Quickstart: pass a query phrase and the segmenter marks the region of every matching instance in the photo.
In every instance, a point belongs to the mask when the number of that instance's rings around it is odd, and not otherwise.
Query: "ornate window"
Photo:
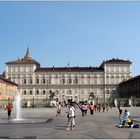
[[[49,81],[48,79],[49,84],[51,84],[51,77],[49,77]]]
[[[23,84],[26,84],[26,79],[24,79],[23,82]]]
[[[44,85],[46,82],[45,77],[42,82],[43,82]]]
[[[44,91],[43,89],[43,95],[47,94],[46,93],[45,89]]]
[[[33,93],[31,89],[29,93],[31,96]]]
[[[65,79],[63,77],[62,82],[64,85],[65,83]]]
[[[72,79],[70,77],[68,80],[69,85],[70,84],[72,84]]]
[[[36,95],[39,95],[39,90],[36,90]]]
[[[76,76],[75,83],[76,84],[78,84],[78,78]]]
[[[27,94],[26,89],[23,93],[23,95],[26,95]]]
[[[30,84],[32,84],[32,79],[29,80]]]
[[[36,82],[36,84],[39,84],[39,79],[37,77]]]

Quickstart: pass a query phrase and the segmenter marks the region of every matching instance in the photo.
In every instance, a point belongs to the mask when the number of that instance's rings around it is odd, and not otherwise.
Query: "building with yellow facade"
[[[6,101],[15,99],[14,98],[14,96],[17,92],[17,89],[18,85],[11,81],[7,79],[0,75],[0,104],[2,104]]]

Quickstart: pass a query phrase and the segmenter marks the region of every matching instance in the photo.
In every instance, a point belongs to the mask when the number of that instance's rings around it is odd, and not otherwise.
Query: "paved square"
[[[91,116],[88,111],[88,114],[84,117],[82,117],[81,112],[79,108],[76,109],[76,126],[74,130],[68,131],[66,130],[67,126],[66,108],[63,108],[61,117],[56,117],[56,108],[36,108],[32,109],[28,108],[30,109],[22,109],[22,118],[24,119],[18,122],[14,122],[13,120],[15,117],[15,111],[13,110],[11,118],[11,120],[7,120],[7,112],[4,110],[0,110],[0,139],[6,139],[10,138],[17,139],[43,139],[41,138],[49,139],[53,138],[54,139],[59,139],[57,138],[66,139],[78,139],[76,138],[85,139],[96,139],[100,138],[102,139],[106,138],[110,139],[117,138],[117,139],[122,138],[140,138],[140,130],[138,127],[137,129],[131,128],[117,128],[116,126],[118,122],[118,115],[119,113],[117,108],[112,108],[111,110],[110,108],[108,112],[95,112],[93,116]],[[140,116],[139,107],[132,107],[130,108],[126,108],[129,110],[132,115],[133,119],[137,120],[139,121]]]

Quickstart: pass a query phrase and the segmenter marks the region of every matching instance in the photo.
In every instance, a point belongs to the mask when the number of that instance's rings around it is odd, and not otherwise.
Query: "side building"
[[[34,99],[49,99],[51,93],[54,93],[54,98],[58,101],[64,102],[73,101],[80,102],[78,101],[88,100],[92,92],[96,98],[101,99],[107,99],[111,97],[117,97],[118,95],[116,89],[119,83],[123,81],[123,80],[127,80],[131,78],[131,62],[128,60],[117,59],[113,59],[105,61],[98,67],[45,67],[41,67],[39,63],[35,60],[34,60],[30,54],[29,49],[27,49],[26,56],[25,54],[24,58],[13,61],[7,62],[6,65],[6,69],[5,74],[7,79],[8,78],[19,85],[18,87],[19,91],[22,96],[23,99],[31,100]]]
[[[5,105],[3,104],[7,103],[8,100],[14,100],[14,98],[18,91],[18,85],[17,84],[13,82],[8,79],[4,78],[1,74],[0,77],[0,105]]]
[[[135,97],[136,98],[140,98],[140,75],[137,76],[132,78],[126,81],[120,83],[118,87],[119,97],[122,98],[131,98]]]

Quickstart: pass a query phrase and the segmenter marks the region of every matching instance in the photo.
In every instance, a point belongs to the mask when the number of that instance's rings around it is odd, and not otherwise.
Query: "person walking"
[[[9,102],[7,106],[6,105],[7,110],[8,118],[9,120],[11,115],[12,109],[13,108],[11,103]]]
[[[75,127],[75,109],[72,103],[70,103],[70,105],[69,109],[67,113],[69,114],[67,114],[68,122],[68,126],[67,130],[73,130],[73,127]]]
[[[102,105],[103,112],[105,112],[105,104]]]
[[[90,114],[93,115],[94,113],[94,106],[92,102],[89,106]]]
[[[62,107],[61,102],[59,102],[57,108],[57,112],[56,116],[59,116],[57,115],[61,116]]]
[[[122,114],[122,109],[121,105],[118,106],[119,112],[119,118]]]
[[[83,116],[85,116],[87,113],[88,107],[86,103],[84,102],[83,102],[81,107],[82,115]]]

